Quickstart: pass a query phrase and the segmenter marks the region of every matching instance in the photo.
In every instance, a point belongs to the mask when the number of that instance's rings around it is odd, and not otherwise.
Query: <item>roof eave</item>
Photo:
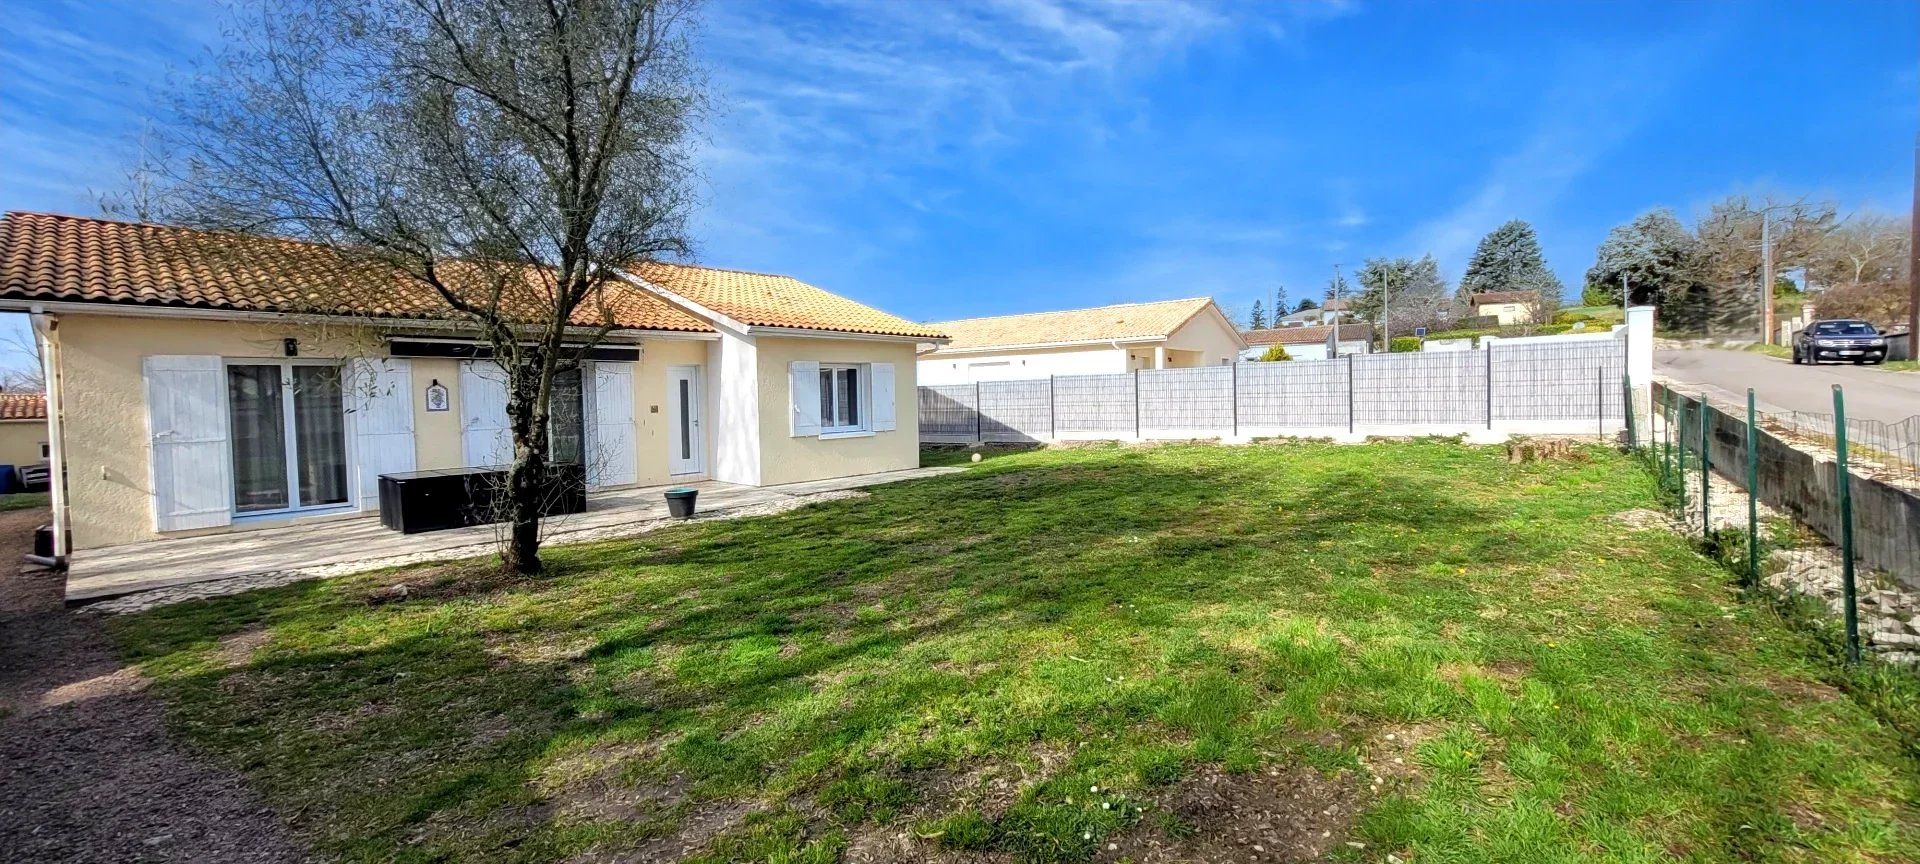
[[[951,348],[942,348],[932,353],[949,354],[970,354],[1028,350],[1116,345],[1129,345],[1150,344],[1167,341],[1169,337],[1165,335],[1153,336],[1125,337],[1106,339],[1075,340],[1033,343],[1023,343]]]
[[[294,323],[336,323],[345,320],[363,322],[366,326],[387,329],[420,329],[446,331],[476,330],[468,322],[446,319],[390,317],[348,314],[282,312],[98,301],[49,300],[25,298],[0,298],[0,311],[36,312],[127,317],[148,317],[235,321],[270,321]],[[671,334],[687,338],[714,338],[711,330],[616,327],[606,332],[608,338],[637,338],[650,335],[656,338]],[[598,332],[600,327],[569,325],[565,331],[571,335]]]

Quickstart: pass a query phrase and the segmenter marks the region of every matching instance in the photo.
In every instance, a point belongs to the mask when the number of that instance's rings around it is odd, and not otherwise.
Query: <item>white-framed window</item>
[[[820,432],[826,434],[867,431],[869,427],[867,396],[869,375],[864,364],[832,364],[822,363],[819,368],[820,416]]]

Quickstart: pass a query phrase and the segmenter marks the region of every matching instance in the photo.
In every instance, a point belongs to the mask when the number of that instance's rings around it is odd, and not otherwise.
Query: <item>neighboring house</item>
[[[951,341],[920,354],[919,384],[961,384],[987,380],[1020,380],[1062,375],[1117,374],[1143,369],[1185,368],[1229,364],[1245,346],[1233,325],[1210,298],[1199,298],[1118,305],[1084,309],[937,322],[927,326],[948,335]]]
[[[1276,318],[1275,328],[1310,326],[1331,323],[1337,318],[1343,321],[1352,320],[1353,316],[1347,301],[1329,299],[1320,307],[1301,310]]]
[[[36,392],[17,393],[0,393],[0,464],[18,468],[46,461],[48,443],[46,401],[45,394]]]
[[[1502,326],[1532,323],[1535,309],[1541,299],[1536,291],[1490,291],[1470,295],[1469,302],[1473,316],[1491,316]]]
[[[347,260],[329,247],[270,238],[52,215],[9,213],[0,224],[0,310],[30,312],[47,364],[56,492],[56,519],[67,523],[76,549],[200,532],[258,528],[378,510],[378,475],[402,471],[498,465],[511,459],[504,376],[487,348],[427,287],[377,265]],[[600,489],[701,479],[767,485],[910,468],[918,465],[914,359],[918,344],[944,341],[943,334],[783,276],[660,263],[640,267],[606,290],[602,305],[575,318],[582,334],[612,324],[584,370],[559,380],[553,403],[553,457],[585,465],[590,486]]]
[[[1345,355],[1371,353],[1371,324],[1349,323],[1295,327],[1285,327],[1248,331],[1241,334],[1249,346],[1239,354],[1243,360],[1254,361],[1264,355],[1271,345],[1283,344],[1291,360],[1316,360]],[[1336,331],[1339,342],[1335,345]]]

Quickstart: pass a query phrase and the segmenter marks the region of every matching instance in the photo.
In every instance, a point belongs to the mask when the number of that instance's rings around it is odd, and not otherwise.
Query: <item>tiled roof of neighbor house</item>
[[[10,392],[0,394],[0,421],[46,420],[47,415],[45,394],[40,392]]]
[[[385,265],[347,256],[332,247],[277,238],[66,216],[14,212],[0,219],[0,298],[9,298],[236,311],[297,313],[382,318],[433,319],[453,316],[443,300],[429,287]],[[604,306],[617,328],[650,330],[711,331],[704,321],[662,300],[623,283],[614,283],[606,292]],[[590,327],[602,322],[597,303],[574,314],[574,323]],[[529,267],[526,278],[528,301],[537,298],[534,272]],[[473,266],[467,276],[478,284],[479,268]]]
[[[632,269],[633,274],[662,289],[732,319],[751,326],[779,327],[865,334],[915,337],[933,340],[945,337],[937,327],[908,321],[816,287],[788,276],[650,261]]]
[[[995,347],[1029,347],[1117,340],[1165,338],[1214,303],[1210,297],[1115,305],[1085,309],[1046,312],[946,321],[931,325],[947,333],[952,341],[942,350],[973,349]]]
[[[1312,326],[1273,328],[1243,332],[1242,336],[1251,345],[1290,344],[1311,344],[1324,343],[1334,331],[1334,324]],[[1371,325],[1364,323],[1344,323],[1338,326],[1340,342],[1363,341],[1371,339]]]
[[[1533,302],[1539,297],[1538,292],[1532,291],[1488,291],[1471,294],[1469,298],[1470,305],[1476,306],[1485,304],[1504,303],[1526,303]]]

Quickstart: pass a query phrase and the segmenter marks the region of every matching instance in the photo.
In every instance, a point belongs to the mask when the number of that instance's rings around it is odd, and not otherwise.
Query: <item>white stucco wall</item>
[[[758,346],[753,338],[716,324],[721,339],[709,343],[707,368],[709,437],[714,449],[709,455],[709,475],[713,480],[748,485],[759,485],[761,481],[761,449],[757,430],[761,429],[763,400],[761,396],[758,367]],[[782,408],[779,418],[784,421],[785,414]]]
[[[1058,375],[1116,374],[1128,371],[1127,349],[1109,346],[1091,348],[1043,349],[989,354],[961,353],[928,355],[916,363],[918,381],[923,384],[963,384],[982,381],[1034,379]]]

